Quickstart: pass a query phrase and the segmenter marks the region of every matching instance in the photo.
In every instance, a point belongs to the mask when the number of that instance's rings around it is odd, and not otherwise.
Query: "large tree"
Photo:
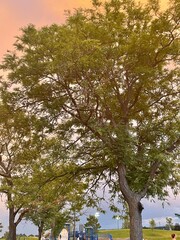
[[[142,6],[131,0],[112,0],[104,3],[94,0],[92,9],[79,9],[72,15],[68,17],[66,22],[63,26],[54,25],[37,30],[32,24],[23,29],[15,44],[15,51],[6,55],[1,68],[8,71],[7,79],[3,84],[3,98],[16,108],[25,108],[31,114],[37,114],[51,123],[51,135],[62,138],[72,165],[69,169],[75,175],[79,173],[88,173],[87,177],[96,188],[99,182],[108,185],[112,194],[120,192],[128,205],[130,216],[130,240],[142,240],[142,219],[141,215],[143,208],[140,199],[157,196],[163,201],[168,194],[166,187],[171,186],[177,194],[178,173],[177,160],[179,137],[178,98],[179,97],[178,84],[179,71],[177,66],[179,54],[178,50],[179,18],[179,0],[173,0],[166,11],[161,12],[157,1],[151,1],[146,5]],[[58,156],[58,147],[54,150]]]

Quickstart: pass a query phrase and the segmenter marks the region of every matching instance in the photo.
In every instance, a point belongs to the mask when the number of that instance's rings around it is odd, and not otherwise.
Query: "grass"
[[[109,234],[107,233],[111,234],[113,239],[116,238],[128,238],[129,236],[129,229],[119,229],[115,230],[117,229],[113,229],[111,230],[101,230],[100,229],[99,234],[103,233],[101,234]]]
[[[23,237],[18,238],[20,237],[17,237],[17,240],[37,240],[39,238],[35,237],[31,237],[21,236]],[[6,240],[4,238],[0,238],[0,240]]]
[[[143,229],[143,235],[144,239],[151,240],[171,240],[171,234],[174,233],[176,234],[178,240],[179,238],[180,240],[180,231],[175,231],[163,230],[153,229],[155,230],[149,229]],[[104,234],[108,233],[111,234],[113,239],[118,238],[129,238],[129,229],[121,229],[117,230],[113,229],[111,230],[101,230],[100,229],[99,234]]]
[[[153,229],[155,230],[147,229],[143,229],[143,231],[144,239],[151,240],[171,240],[171,234],[174,233],[176,234],[177,238],[177,240],[180,239],[180,231],[175,231],[163,230]],[[111,230],[99,230],[99,234],[111,234],[113,239],[122,238],[123,239],[129,238],[129,229],[113,229]],[[21,237],[20,240],[37,240],[37,238],[35,237]],[[2,237],[1,240],[4,240]]]

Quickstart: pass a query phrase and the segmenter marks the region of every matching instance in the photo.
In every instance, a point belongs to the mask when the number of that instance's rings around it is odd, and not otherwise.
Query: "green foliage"
[[[150,227],[152,230],[156,227],[156,223],[154,219],[151,219],[149,222]]]
[[[83,225],[86,227],[92,227],[95,233],[97,233],[98,229],[102,228],[101,227],[100,223],[98,222],[98,218],[97,217],[93,215],[89,215],[87,218],[87,222]]]
[[[173,229],[173,225],[172,218],[167,217],[166,220],[166,225],[169,230],[172,230]]]
[[[0,223],[0,232],[2,232],[2,229],[3,227],[2,223]]]
[[[39,156],[37,144],[35,149],[35,142],[33,137],[33,133],[34,129],[31,129],[31,119],[28,118],[24,111],[20,109],[14,112],[12,108],[7,105],[6,102],[1,102],[0,105],[1,116],[0,123],[0,165],[0,192],[6,195],[6,204],[9,209],[9,220],[10,224],[9,229],[10,238],[16,234],[14,231],[19,223],[27,212],[31,204],[31,191],[30,184],[28,184],[31,173],[31,165],[37,158]]]
[[[31,191],[37,193],[38,189],[42,190],[41,194],[51,198],[56,191],[59,198],[67,191],[70,197],[71,188],[76,188],[79,182],[83,183],[90,188],[86,206],[94,206],[98,204],[96,190],[107,184],[113,201],[115,195],[122,198],[139,211],[140,201],[143,197],[157,197],[164,201],[168,194],[166,187],[170,186],[176,195],[179,190],[178,156],[179,136],[179,113],[178,109],[179,95],[179,70],[178,66],[179,56],[179,0],[174,0],[167,10],[162,12],[157,1],[150,1],[145,5],[141,5],[132,0],[111,0],[107,2],[93,1],[93,9],[78,9],[72,16],[68,16],[66,23],[59,26],[55,24],[51,26],[38,29],[34,26],[30,25],[22,29],[22,35],[18,37],[14,45],[15,51],[6,55],[0,69],[7,71],[7,79],[1,82],[1,95],[2,101],[13,112],[20,114],[16,121],[18,130],[24,137],[19,140],[28,138],[29,142],[21,141],[23,151],[18,152],[14,159],[19,163],[18,168],[30,166],[32,178],[23,178],[29,181]],[[48,189],[52,189],[48,195],[42,188],[47,184]],[[15,151],[19,146],[16,138]],[[38,198],[33,193],[34,201]],[[22,187],[17,179],[18,186]],[[134,206],[131,201],[136,201]],[[25,125],[26,121],[30,129]],[[136,233],[137,229],[131,232]]]
[[[130,222],[129,211],[127,203],[124,203],[123,212],[122,218],[123,222],[122,224],[122,228],[127,229],[131,228],[130,227]]]
[[[47,131],[54,130],[57,137],[62,136],[66,138],[68,146],[72,144],[74,135],[76,139],[81,138],[81,144],[74,144],[72,148],[78,147],[79,154],[77,156],[87,160],[93,167],[96,154],[107,161],[99,162],[99,167],[103,169],[116,169],[117,163],[125,164],[127,171],[127,179],[132,191],[141,191],[147,185],[147,196],[159,195],[162,199],[167,193],[163,188],[168,184],[175,188],[176,182],[176,157],[169,150],[175,150],[179,130],[177,105],[178,101],[178,68],[169,68],[169,64],[175,64],[178,57],[178,30],[177,26],[178,16],[178,2],[164,13],[160,11],[156,1],[152,1],[146,6],[137,5],[132,1],[110,1],[104,4],[94,1],[95,8],[91,10],[79,10],[72,16],[68,18],[66,24],[61,26],[55,25],[38,30],[32,25],[22,29],[22,34],[14,45],[17,53],[7,54],[1,67],[9,71],[8,76],[10,83],[19,83],[12,93],[3,92],[2,96],[12,103],[16,101],[16,108],[27,103],[29,114],[41,112],[39,119],[40,129],[46,126]],[[88,149],[83,157],[83,149]],[[156,163],[158,172],[154,171]],[[3,82],[5,89],[8,83]]]
[[[9,232],[6,231],[4,234],[3,238],[6,240],[10,239],[9,238]]]

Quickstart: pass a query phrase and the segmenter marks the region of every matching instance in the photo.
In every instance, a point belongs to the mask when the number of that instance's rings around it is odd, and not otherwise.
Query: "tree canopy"
[[[84,204],[88,205],[88,201],[85,195],[86,183],[72,177],[72,174],[67,171],[64,171],[65,165],[62,165],[63,159],[62,155],[58,153],[58,160],[56,157],[56,142],[54,138],[45,139],[43,131],[45,126],[41,121],[42,127],[39,126],[39,120],[34,116],[29,118],[21,109],[15,111],[4,104],[0,104],[0,110],[1,114],[0,123],[0,131],[1,129],[0,140],[0,193],[5,194],[6,204],[9,211],[9,236],[11,240],[16,239],[16,228],[23,218],[31,221],[38,227],[40,240],[43,230],[46,229],[53,228],[54,234],[61,229],[65,222],[70,220],[70,214],[73,210],[69,203],[76,204],[76,208],[81,209]],[[79,193],[81,201],[75,198]],[[61,174],[61,179],[59,179],[59,174]],[[75,191],[74,186],[76,186],[76,193]],[[58,181],[54,180],[58,177]],[[52,225],[56,222],[56,226]],[[52,177],[54,181],[52,183]]]
[[[144,197],[148,198],[157,196],[163,200],[169,194],[166,188],[169,184],[177,194],[179,176],[178,167],[179,123],[178,107],[179,95],[179,70],[178,66],[179,54],[179,0],[173,0],[166,11],[161,11],[157,1],[150,1],[144,7],[132,0],[111,0],[105,3],[94,0],[92,9],[79,9],[73,14],[67,17],[66,23],[62,25],[54,25],[37,29],[32,24],[22,29],[22,35],[18,37],[14,45],[15,51],[6,55],[1,66],[3,70],[8,71],[7,80],[2,83],[1,91],[3,100],[15,110],[23,108],[29,116],[36,115],[47,139],[54,137],[56,143],[52,152],[57,160],[65,156],[63,169],[75,176],[79,176],[86,182],[91,182],[92,190],[95,195],[98,185],[103,183],[108,186],[112,195],[120,193],[128,204],[130,216],[131,240],[142,239],[142,225],[141,212],[143,207],[140,201]],[[56,177],[61,176],[62,172],[57,173]]]
[[[92,227],[95,234],[97,234],[97,232],[101,227],[100,223],[99,222],[97,217],[93,215],[89,215],[87,218],[87,221],[84,226],[87,227]]]

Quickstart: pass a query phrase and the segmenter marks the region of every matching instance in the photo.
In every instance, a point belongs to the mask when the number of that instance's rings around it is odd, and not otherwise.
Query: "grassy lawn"
[[[108,234],[108,233],[112,235],[113,238],[128,238],[129,236],[129,230],[127,229],[119,229],[115,230],[117,229],[113,229],[111,230],[101,230],[100,229],[99,234],[103,233],[101,234]]]
[[[177,240],[180,239],[180,231],[175,231],[161,230],[153,229],[155,230],[147,229],[143,229],[143,230],[144,239],[151,240],[171,240],[171,234],[174,233],[176,234],[177,238]],[[111,230],[101,230],[100,229],[99,234],[104,234],[108,233],[111,234],[113,239],[118,238],[128,238],[129,236],[129,230],[127,229],[121,229],[117,230],[113,229]]]
[[[174,233],[176,234],[178,240],[180,239],[180,231],[175,231],[161,230],[153,229],[155,230],[147,229],[143,229],[144,239],[147,240],[171,240],[171,234]],[[120,238],[124,239],[129,238],[129,230],[127,229],[113,229],[111,230],[101,230],[100,229],[99,234],[111,234],[113,239]],[[37,240],[37,238],[33,237],[21,237],[20,240]],[[2,238],[0,238],[1,240],[5,240]],[[16,239],[19,240],[19,238]]]
[[[18,237],[17,240],[38,240],[38,238],[36,237],[22,237],[19,239]],[[5,240],[5,238],[1,238],[0,236],[0,240]]]

